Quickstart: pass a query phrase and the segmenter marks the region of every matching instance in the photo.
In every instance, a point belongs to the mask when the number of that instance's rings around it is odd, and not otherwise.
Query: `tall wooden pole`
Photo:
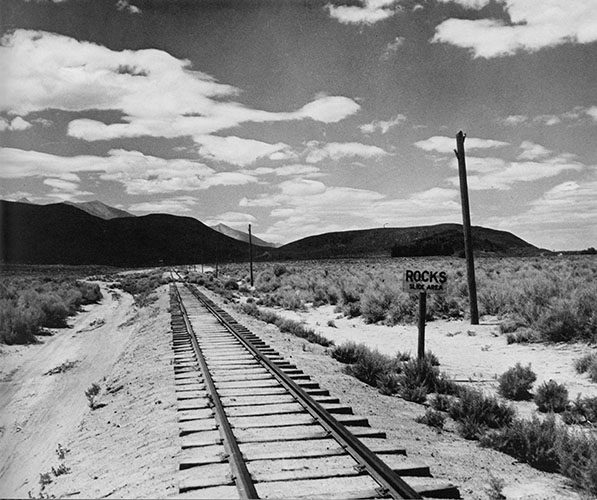
[[[254,286],[253,267],[253,258],[252,239],[251,228],[251,224],[248,225],[249,242],[250,264],[250,281],[251,287]]]
[[[479,325],[479,318],[474,263],[469,201],[464,147],[465,135],[461,130],[456,136],[457,149],[454,151],[458,160],[461,200],[463,219],[463,228],[465,256],[467,264],[467,272],[471,322],[472,325]]]

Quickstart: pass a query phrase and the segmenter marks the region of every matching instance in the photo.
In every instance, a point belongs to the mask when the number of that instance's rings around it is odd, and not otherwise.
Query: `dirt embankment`
[[[173,480],[178,444],[172,371],[170,364],[168,299],[166,287],[161,287],[158,302],[139,310],[130,295],[103,288],[104,297],[100,304],[89,306],[72,320],[69,329],[55,330],[53,336],[44,338],[41,344],[22,347],[4,347],[1,354],[0,393],[0,497],[9,498],[48,495],[88,498],[110,497],[162,497],[174,490]],[[91,409],[85,391],[94,383],[102,388],[95,401],[97,409]],[[44,486],[39,482],[41,473],[50,482]]]

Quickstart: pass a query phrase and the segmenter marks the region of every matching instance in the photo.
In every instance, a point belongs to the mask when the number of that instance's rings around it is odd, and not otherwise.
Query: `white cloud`
[[[514,126],[519,125],[528,121],[528,116],[522,115],[510,115],[503,119],[503,123],[510,126]]]
[[[592,106],[586,110],[586,112],[593,120],[597,122],[597,106]]]
[[[537,124],[543,124],[541,125],[551,126],[561,124],[562,120],[559,116],[555,115],[540,115],[533,118],[533,122]]]
[[[547,157],[547,156],[551,155],[551,151],[541,145],[533,143],[529,141],[523,141],[519,147],[523,150],[518,157],[519,160],[535,160]]]
[[[348,6],[344,5],[336,6],[328,3],[326,7],[331,17],[344,24],[352,24],[371,25],[393,16],[397,12],[393,5],[397,4],[396,0],[359,0],[360,5],[352,5]]]
[[[359,128],[363,134],[371,134],[378,130],[383,134],[385,134],[392,128],[405,122],[407,118],[402,114],[398,114],[393,118],[387,121],[381,120],[375,120],[367,124],[362,124]]]
[[[58,178],[48,178],[43,181],[43,183],[54,188],[58,191],[63,191],[73,193],[79,192],[79,183],[65,180]]]
[[[434,136],[427,139],[415,142],[414,145],[419,148],[427,152],[448,153],[452,153],[456,148],[456,139],[443,136]],[[510,143],[490,139],[466,138],[465,141],[465,150],[470,150],[487,149],[508,146]]]
[[[213,186],[242,185],[258,181],[255,176],[240,172],[217,172],[199,161],[180,159],[165,159],[147,155],[139,152],[116,149],[109,151],[107,156],[94,156],[84,155],[68,157],[11,148],[0,148],[0,178],[49,177],[73,182],[79,180],[77,173],[87,172],[98,176],[102,180],[118,182],[123,185],[129,194],[151,194],[184,191],[204,190]]]
[[[19,116],[18,116],[13,119],[9,121],[1,117],[0,118],[0,131],[6,131],[4,130],[13,131],[20,131],[25,130],[33,126],[32,124]]]
[[[204,222],[209,226],[213,226],[221,223],[242,231],[247,232],[248,228],[247,229],[248,224],[253,223],[257,220],[254,216],[246,213],[234,212],[230,211],[218,215]]]
[[[489,158],[467,157],[467,170],[475,173],[467,176],[469,190],[508,190],[515,184],[523,182],[531,182],[557,176],[567,171],[582,171],[586,165],[571,160],[567,155],[560,155],[551,158],[534,161],[514,161],[510,162],[499,158]],[[459,185],[459,177],[453,177],[447,180],[454,185]],[[548,154],[547,150],[542,150],[543,153]]]
[[[414,193],[403,199],[389,199],[382,194],[374,191],[337,186],[327,186],[320,182],[297,179],[277,185],[276,192],[262,195],[254,199],[243,199],[240,206],[249,207],[271,208],[270,216],[281,219],[271,226],[263,236],[270,240],[282,242],[295,240],[305,236],[331,231],[364,228],[380,227],[386,224],[397,226],[415,225],[457,221],[460,213],[460,206],[457,200],[459,191],[455,189],[436,188]]]
[[[582,0],[569,0],[565,2],[558,0],[543,0],[539,8],[535,0],[501,0],[501,4],[511,21],[510,25],[499,19],[448,19],[437,26],[433,42],[442,42],[469,49],[475,57],[490,58],[511,55],[519,51],[533,52],[548,47],[552,47],[566,43],[588,44],[597,41],[597,9],[592,1]],[[472,7],[476,4],[483,7],[484,1],[459,0],[458,3]]]
[[[368,159],[385,157],[391,154],[378,147],[355,142],[338,143],[334,142],[323,144],[316,141],[311,141],[307,146],[307,150],[306,163],[315,163],[320,162],[326,159],[337,161],[344,158],[359,157]]]
[[[233,136],[223,137],[206,135],[195,137],[195,142],[200,145],[198,151],[201,156],[217,161],[222,161],[240,166],[245,166],[251,164],[259,158],[265,157],[289,149],[289,146],[283,143],[272,144],[254,140],[244,139]]]
[[[117,10],[121,11],[125,11],[131,14],[137,14],[141,13],[141,11],[137,6],[133,5],[127,0],[118,0],[116,4],[116,6]]]
[[[467,9],[474,9],[478,10],[488,5],[491,0],[438,0],[439,3],[454,3],[462,6]]]
[[[56,34],[39,31],[18,30],[2,37],[0,49],[0,72],[5,83],[0,98],[0,111],[24,115],[32,112],[53,109],[72,111],[99,110],[115,110],[124,113],[121,122],[108,124],[85,118],[73,120],[68,127],[68,135],[90,141],[146,136],[171,138],[182,136],[201,137],[248,122],[277,122],[310,119],[324,123],[335,123],[357,112],[360,108],[359,104],[347,97],[322,95],[295,111],[271,112],[249,108],[231,99],[240,93],[240,89],[219,82],[209,75],[192,69],[189,61],[176,58],[161,50],[154,49],[114,51],[102,46]]]
[[[493,227],[516,232],[524,235],[536,244],[546,248],[558,250],[575,249],[583,249],[589,246],[597,246],[591,242],[597,241],[597,206],[594,201],[597,197],[597,183],[594,174],[589,180],[569,181],[561,183],[548,190],[545,194],[529,203],[527,211],[520,214],[508,217],[496,217],[486,220]]]
[[[399,47],[403,45],[405,41],[404,37],[397,36],[395,39],[387,44],[379,60],[386,61],[390,60],[393,55],[398,51]]]
[[[133,204],[128,207],[128,212],[155,213],[168,213],[175,214],[191,212],[193,207],[197,205],[197,200],[190,196],[181,196],[167,199]]]

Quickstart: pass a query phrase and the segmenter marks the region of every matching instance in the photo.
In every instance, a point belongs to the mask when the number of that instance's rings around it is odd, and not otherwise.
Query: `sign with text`
[[[408,269],[404,271],[403,282],[403,288],[406,293],[418,293],[423,292],[439,294],[445,294],[447,290],[448,278],[447,271],[441,271],[425,269]]]

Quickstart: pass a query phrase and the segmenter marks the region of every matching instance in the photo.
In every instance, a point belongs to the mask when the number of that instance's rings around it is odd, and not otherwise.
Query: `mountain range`
[[[27,202],[0,201],[0,263],[53,264],[99,264],[117,266],[149,266],[206,262],[245,261],[249,260],[249,244],[234,230],[223,225],[212,228],[193,218],[162,214],[134,216],[101,203],[35,205]],[[310,259],[328,258],[403,255],[456,255],[462,252],[462,226],[458,224],[439,224],[441,225],[400,228],[382,228],[328,233],[304,238],[277,248],[253,237],[253,255],[256,260]],[[507,232],[475,226],[472,231],[475,251],[503,255],[536,255],[544,251]]]

